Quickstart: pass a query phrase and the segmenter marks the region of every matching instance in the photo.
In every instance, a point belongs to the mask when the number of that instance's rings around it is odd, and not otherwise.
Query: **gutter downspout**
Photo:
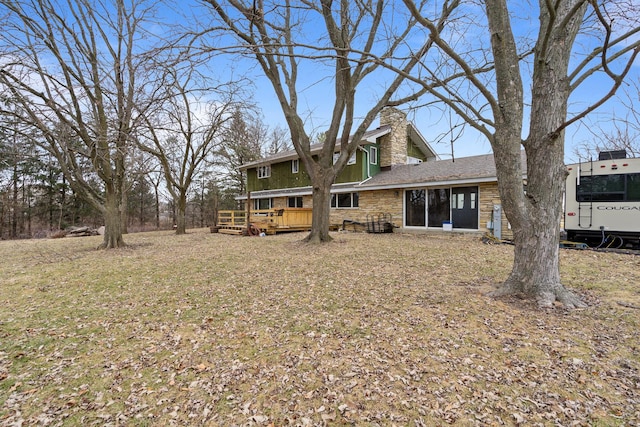
[[[364,182],[371,178],[370,167],[370,161],[369,157],[370,155],[368,150],[360,146],[357,147],[366,154],[367,166],[367,178],[362,182]]]

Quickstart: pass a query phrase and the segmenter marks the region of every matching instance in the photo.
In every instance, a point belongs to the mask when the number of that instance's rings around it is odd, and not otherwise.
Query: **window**
[[[428,227],[442,227],[443,221],[450,221],[450,189],[446,188],[447,189],[436,189],[428,190]],[[456,200],[458,202],[464,202],[464,198]]]
[[[271,198],[261,198],[259,199],[253,199],[253,209],[256,210],[264,210],[271,209],[273,205],[273,199]]]
[[[369,149],[369,161],[371,165],[376,165],[378,164],[378,160],[377,155],[378,157],[378,151],[377,147],[373,146],[372,145]]]
[[[288,207],[291,208],[302,208],[303,206],[303,197],[299,196],[297,197],[288,197]]]
[[[257,170],[257,174],[259,179],[270,177],[271,170],[270,165],[265,165],[261,166],[258,166]]]
[[[354,152],[349,159],[347,163],[347,165],[351,165],[356,164],[356,153]]]
[[[346,193],[332,194],[331,199],[331,208],[357,208],[359,205],[359,194],[356,192],[352,193]]]
[[[464,209],[464,199],[465,194],[463,193],[457,193],[459,194],[454,194],[454,195],[451,199],[451,205],[452,209]]]
[[[631,174],[627,175],[627,183],[626,194],[627,200],[632,201],[636,201],[640,200],[640,174]]]
[[[576,198],[578,202],[590,202],[588,201],[601,202],[632,201],[640,201],[640,173],[633,173],[631,174],[597,175],[580,177],[579,183],[576,187]]]
[[[349,159],[347,163],[347,165],[351,165],[356,164],[356,153],[354,152]],[[334,153],[333,158],[333,163],[334,165],[337,161],[340,155],[340,153]]]
[[[406,217],[405,220],[406,226],[425,226],[425,217],[426,205],[425,190],[407,190],[405,193],[405,213]]]
[[[465,193],[458,193],[453,195],[451,199],[451,208],[455,210],[460,210],[465,209]],[[472,209],[476,209],[476,194],[477,193],[473,192],[469,194],[469,204],[468,208]]]
[[[299,159],[295,159],[291,161],[291,170],[293,174],[295,174],[299,172]]]

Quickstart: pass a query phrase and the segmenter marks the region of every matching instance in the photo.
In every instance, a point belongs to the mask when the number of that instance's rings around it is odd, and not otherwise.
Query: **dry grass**
[[[566,250],[561,255],[563,280],[591,303],[590,309],[567,312],[560,308],[541,312],[525,301],[488,299],[484,294],[508,275],[513,251],[509,245],[484,245],[475,237],[451,235],[432,236],[336,234],[334,243],[318,247],[301,244],[301,234],[254,238],[210,234],[207,230],[194,230],[182,237],[166,232],[127,235],[128,249],[96,252],[100,237],[0,243],[0,425],[322,425],[582,425],[619,426],[640,424],[640,260],[639,256]]]

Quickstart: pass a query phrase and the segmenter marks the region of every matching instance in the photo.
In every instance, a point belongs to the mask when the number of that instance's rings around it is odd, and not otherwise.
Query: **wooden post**
[[[249,232],[250,226],[251,204],[251,199],[250,192],[247,192],[246,211],[246,217],[245,224],[247,231],[248,232]]]

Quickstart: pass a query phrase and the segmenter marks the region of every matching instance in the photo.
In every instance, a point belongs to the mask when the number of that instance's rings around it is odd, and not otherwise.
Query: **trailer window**
[[[640,174],[617,174],[613,175],[602,175],[584,176],[580,177],[579,185],[576,186],[576,198],[578,202],[590,202],[588,201],[603,202],[632,201],[640,201]]]
[[[627,177],[627,200],[632,201],[640,201],[640,174],[628,174]]]

